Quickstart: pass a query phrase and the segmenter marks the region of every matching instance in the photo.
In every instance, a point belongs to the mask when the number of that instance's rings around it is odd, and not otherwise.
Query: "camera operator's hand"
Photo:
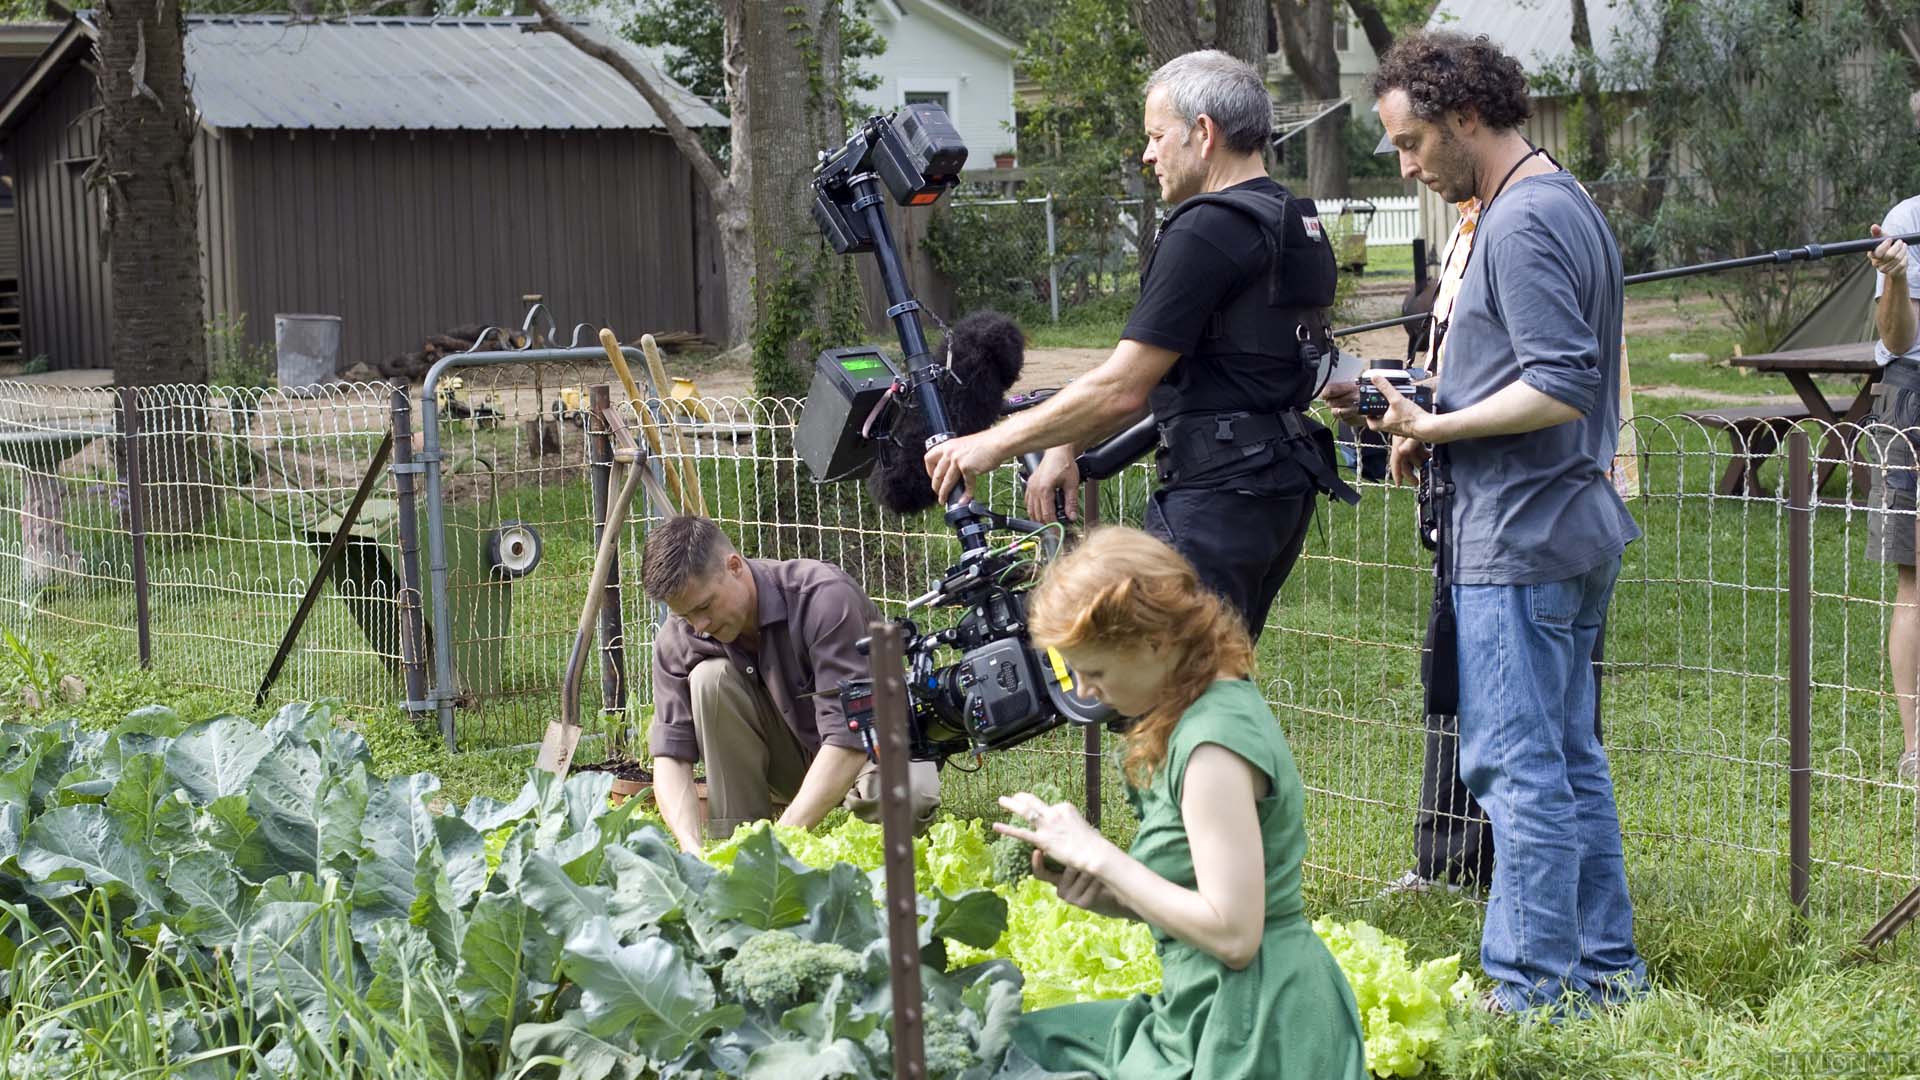
[[[963,492],[970,493],[971,479],[998,466],[1007,460],[1008,455],[1001,451],[990,430],[972,435],[952,438],[938,444],[927,451],[924,461],[934,491],[943,504],[949,504]]]
[[[1334,381],[1326,384],[1320,394],[1321,399],[1326,402],[1335,416],[1342,421],[1354,427],[1363,426],[1365,419],[1358,411],[1359,387],[1357,383],[1350,381]]]
[[[1908,267],[1908,246],[1898,238],[1886,237],[1867,257],[1874,270],[1892,279],[1905,280]],[[1870,231],[1873,237],[1884,237],[1885,233],[1879,224],[1874,224]]]
[[[1028,517],[1035,522],[1047,523],[1056,520],[1056,493],[1063,493],[1068,518],[1077,520],[1080,478],[1077,466],[1075,450],[1072,446],[1057,446],[1045,451],[1038,466],[1027,480],[1025,498]]]
[[[1431,456],[1431,450],[1427,444],[1418,440],[1394,436],[1389,459],[1389,477],[1396,484],[1418,484],[1420,469]]]
[[[1363,418],[1368,427],[1377,432],[1428,442],[1434,441],[1429,429],[1436,415],[1420,407],[1404,395],[1387,379],[1377,375],[1370,380],[1386,399],[1389,405],[1382,416]]]

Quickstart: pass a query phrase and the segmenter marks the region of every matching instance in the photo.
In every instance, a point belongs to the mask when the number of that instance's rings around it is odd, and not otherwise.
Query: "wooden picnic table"
[[[1853,453],[1853,447],[1864,430],[1864,421],[1872,406],[1873,389],[1884,370],[1874,360],[1875,342],[1813,347],[1734,357],[1733,365],[1783,375],[1804,404],[1808,417],[1826,424],[1827,435],[1819,454],[1819,464],[1813,489],[1817,494],[1841,462],[1852,462],[1852,490],[1864,495],[1868,486],[1867,464]],[[1818,375],[1860,379],[1859,388],[1842,414],[1813,382]]]

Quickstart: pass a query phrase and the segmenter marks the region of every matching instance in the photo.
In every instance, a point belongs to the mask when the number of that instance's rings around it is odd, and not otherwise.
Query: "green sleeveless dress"
[[[1195,888],[1195,874],[1180,806],[1184,772],[1194,750],[1205,743],[1219,744],[1250,762],[1270,780],[1270,792],[1256,804],[1266,873],[1266,927],[1260,952],[1241,972],[1153,928],[1164,975],[1160,993],[1126,1000],[1081,1003],[1027,1013],[1016,1026],[1014,1040],[1039,1066],[1061,1072],[1083,1071],[1106,1080],[1168,1080],[1179,1076],[1217,1080],[1367,1080],[1363,1037],[1352,992],[1342,972],[1303,914],[1300,887],[1305,844],[1302,783],[1279,725],[1255,685],[1245,680],[1219,680],[1183,714],[1170,737],[1167,758],[1146,787],[1127,790],[1141,825],[1129,853],[1150,869],[1182,887]]]

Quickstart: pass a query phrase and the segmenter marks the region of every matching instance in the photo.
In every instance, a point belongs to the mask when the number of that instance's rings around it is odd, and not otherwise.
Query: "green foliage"
[[[246,337],[246,317],[243,313],[236,316],[218,316],[206,324],[205,331],[209,361],[209,385],[227,387],[254,388],[272,386],[277,370],[277,358],[273,346],[250,343]]]
[[[1408,962],[1406,941],[1387,935],[1363,922],[1340,924],[1328,916],[1314,921],[1313,928],[1329,948],[1351,985],[1365,1030],[1368,1070],[1382,1077],[1411,1077],[1423,1074],[1441,1043],[1452,1035],[1452,1016],[1474,991],[1473,977],[1459,972],[1459,954],[1427,961],[1417,967]]]
[[[792,1062],[836,1056],[850,1077],[881,1073],[889,1056],[887,962],[867,877],[849,867],[817,872],[794,861],[766,831],[746,838],[725,872],[674,851],[662,831],[635,816],[635,802],[611,810],[607,774],[584,774],[563,782],[536,771],[510,802],[477,796],[462,809],[446,804],[431,773],[374,778],[366,742],[335,724],[328,708],[290,705],[260,728],[230,716],[189,723],[167,708],[140,709],[110,731],[0,724],[0,1061],[11,1074],[332,1077],[456,1080],[485,1076],[787,1075]],[[985,1080],[1009,1058],[1004,1032],[1019,1009],[1019,972],[1004,963],[925,971],[928,1022],[944,1062],[973,1061],[954,1077]],[[1000,898],[977,890],[923,899],[922,946],[939,956],[947,943],[994,941],[1006,927]],[[1006,1075],[1036,1075],[1014,1055]]]
[[[707,0],[645,0],[635,5],[621,32],[628,40],[664,51],[666,74],[724,115],[730,115],[724,64],[724,23],[719,6]],[[858,0],[843,11],[841,25],[841,65],[839,93],[843,116],[852,117],[858,110],[854,99],[878,89],[880,77],[864,70],[858,61],[883,54],[886,43],[866,15],[868,0]],[[716,131],[718,157],[725,158],[726,133]]]
[[[1606,85],[1639,89],[1650,104],[1641,161],[1666,124],[1682,149],[1657,211],[1650,211],[1652,188],[1641,182],[1623,185],[1631,194],[1606,198],[1623,247],[1681,263],[1747,255],[1804,243],[1858,237],[1897,200],[1911,192],[1911,179],[1920,169],[1920,149],[1912,138],[1905,77],[1859,5],[1803,5],[1792,0],[1636,0],[1636,9],[1621,25],[1636,28],[1601,74]],[[1712,285],[1737,324],[1749,353],[1771,348],[1852,265],[1849,260],[1826,260],[1718,276]],[[1664,51],[1655,38],[1664,18],[1671,29]]]
[[[0,628],[0,643],[4,643],[4,649],[0,649],[0,670],[4,670],[7,684],[12,687],[29,687],[43,699],[52,696],[63,674],[61,659],[50,651],[33,648],[10,630]]]
[[[1036,86],[1035,97],[1021,119],[1019,135],[1023,160],[1040,188],[1060,197],[1108,197],[1147,176],[1138,158],[1144,146],[1142,89],[1150,71],[1145,39],[1135,27],[1127,0],[1065,0],[1056,7],[1052,19],[1028,38],[1018,60]]]

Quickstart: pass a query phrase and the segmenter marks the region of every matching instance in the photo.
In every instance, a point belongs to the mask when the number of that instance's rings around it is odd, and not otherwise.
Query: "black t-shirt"
[[[1182,355],[1165,381],[1176,388],[1199,372],[1182,371],[1199,345],[1213,314],[1245,288],[1264,288],[1270,268],[1268,249],[1259,224],[1245,213],[1220,205],[1200,205],[1180,214],[1159,236],[1149,272],[1122,337],[1178,352]],[[1313,377],[1296,364],[1279,362],[1271,356],[1245,355],[1212,357],[1204,377],[1226,383],[1217,388],[1240,409],[1256,412],[1277,412],[1300,405],[1311,398]],[[1288,215],[1288,244],[1324,243],[1316,221],[1307,226],[1298,215]],[[1278,196],[1285,190],[1270,178],[1259,177],[1227,189],[1255,191]],[[1311,203],[1300,205],[1311,216]]]

